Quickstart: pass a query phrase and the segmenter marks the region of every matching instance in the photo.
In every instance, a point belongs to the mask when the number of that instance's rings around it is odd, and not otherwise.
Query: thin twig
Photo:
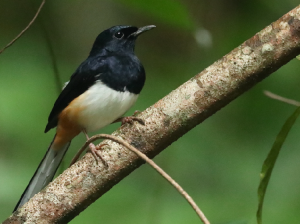
[[[73,165],[79,158],[80,156],[87,147],[92,141],[90,141],[93,137],[90,138],[90,139],[86,141],[86,142],[75,155],[71,161],[69,167]]]
[[[195,211],[200,218],[204,224],[210,224],[210,223],[204,214],[196,204],[194,201],[182,187],[165,172],[152,160],[149,158],[144,154],[131,145],[125,141],[114,136],[106,134],[99,134],[90,138],[79,151],[77,154],[80,155],[90,143],[96,140],[101,139],[108,139],[118,143],[124,146],[135,153],[141,158],[147,162],[150,165],[159,173],[171,184],[175,187],[178,192],[185,198]]]
[[[62,80],[61,80],[58,68],[58,66],[54,51],[50,36],[41,18],[39,19],[41,20],[37,20],[40,24],[42,32],[43,32],[46,43],[49,53],[51,60],[51,62],[53,70],[54,78],[57,91],[58,95],[61,93],[63,87]]]
[[[275,99],[283,102],[286,103],[299,107],[300,106],[300,102],[298,102],[298,101],[283,97],[279,95],[273,93],[269,91],[264,91],[264,94],[269,97],[273,99]]]
[[[18,34],[20,35],[18,35],[9,43],[1,50],[0,49],[0,54],[6,49],[9,47],[24,34],[30,27],[36,19],[40,12],[42,8],[45,3],[45,0],[43,0],[35,15],[28,25]]]

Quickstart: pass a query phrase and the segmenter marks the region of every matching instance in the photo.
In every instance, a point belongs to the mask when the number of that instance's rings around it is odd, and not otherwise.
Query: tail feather
[[[49,182],[51,182],[64,156],[69,147],[70,143],[70,142],[64,145],[61,149],[54,151],[52,148],[53,142],[55,138],[55,136],[49,147],[43,159],[40,163],[38,167],[25,190],[22,195],[14,210],[15,211],[20,207],[24,205],[27,201],[46,186],[47,186]]]

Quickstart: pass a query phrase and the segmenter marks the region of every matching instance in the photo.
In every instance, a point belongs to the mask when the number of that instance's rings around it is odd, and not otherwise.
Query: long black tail
[[[64,145],[61,149],[54,151],[52,148],[53,141],[52,141],[43,159],[40,163],[29,183],[18,202],[14,210],[15,211],[20,207],[24,205],[27,201],[37,193],[43,189],[50,182],[51,182],[64,156],[69,147],[70,143],[70,142]]]

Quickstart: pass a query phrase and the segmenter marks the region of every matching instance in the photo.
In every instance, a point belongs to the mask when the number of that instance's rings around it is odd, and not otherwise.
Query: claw
[[[107,162],[106,162],[98,151],[99,150],[105,145],[108,145],[106,144],[102,144],[96,147],[93,143],[90,143],[89,146],[89,150],[87,151],[90,151],[95,159],[98,165],[99,159],[100,159],[103,164],[107,167],[108,167],[108,166]]]
[[[133,124],[133,121],[137,121],[138,122],[142,125],[145,125],[145,123],[143,119],[132,116],[127,116],[129,117],[125,117],[121,118],[122,125],[125,125],[123,124],[128,123]]]
[[[100,159],[103,164],[107,167],[108,167],[108,163],[106,162],[98,151],[105,145],[108,145],[106,144],[102,144],[96,147],[93,143],[90,143],[89,145],[89,149],[86,151],[90,151],[95,159],[98,165],[99,159]],[[80,149],[82,150],[79,150],[72,160],[69,166],[69,167],[75,163],[78,159],[84,150],[84,148]],[[87,134],[85,129],[82,130],[87,139],[87,142],[90,139],[88,135]]]
[[[138,110],[136,110],[133,114],[133,116],[136,116],[140,113],[142,112]]]

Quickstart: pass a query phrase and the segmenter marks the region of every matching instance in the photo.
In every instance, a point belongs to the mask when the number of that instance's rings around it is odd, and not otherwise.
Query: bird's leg
[[[90,142],[88,151],[90,151],[98,164],[99,157],[100,159],[105,166],[108,166],[107,162],[105,161],[98,151],[100,149],[105,145],[108,145],[106,144],[102,144],[97,147],[92,143],[91,144]]]
[[[132,124],[134,120],[135,121],[139,122],[141,125],[145,125],[145,123],[143,119],[135,117],[136,115],[137,114],[141,112],[139,111],[135,111],[133,115],[134,116],[122,117],[121,117],[117,119],[113,122],[111,123],[121,122],[121,125],[125,125],[123,124],[128,123]]]
[[[100,158],[102,162],[105,166],[109,166],[108,165],[101,155],[98,153],[98,149],[99,151],[104,145],[108,145],[106,144],[102,144],[97,147],[92,143],[90,143],[89,146],[89,150],[92,154],[96,161],[98,162],[99,158]],[[82,132],[83,132],[87,139],[88,140],[90,139],[85,129],[83,129]]]
[[[102,144],[97,147],[92,143],[91,144],[90,142],[88,151],[90,151],[98,164],[99,157],[100,159],[105,166],[109,166],[108,165],[106,162],[98,152],[98,150],[100,150],[104,145],[108,145],[106,144]],[[80,156],[82,152],[80,150],[75,156],[72,161],[70,165],[70,166],[74,164]],[[85,129],[82,130],[82,131],[86,137],[87,141],[90,139]]]

